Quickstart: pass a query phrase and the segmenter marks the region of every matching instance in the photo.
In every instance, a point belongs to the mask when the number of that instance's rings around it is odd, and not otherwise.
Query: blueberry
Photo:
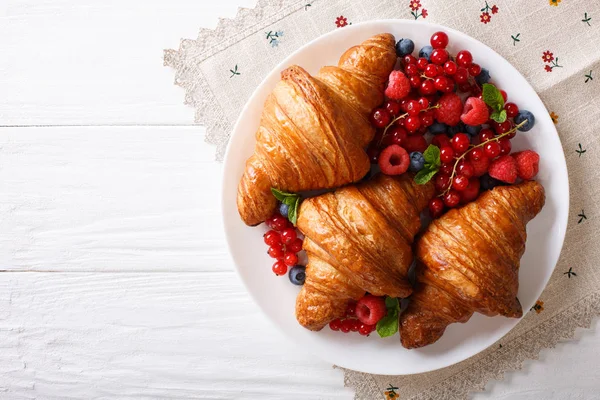
[[[424,46],[419,52],[419,56],[420,58],[423,57],[427,59],[430,63],[430,57],[433,50],[432,46]]]
[[[281,204],[279,208],[280,213],[283,217],[288,218],[289,206],[285,204]]]
[[[447,125],[443,123],[436,122],[429,127],[429,132],[433,134],[445,134],[447,131],[448,127]]]
[[[527,121],[523,126],[518,129],[521,131],[526,132],[533,128],[535,124],[535,118],[533,114],[529,111],[525,110],[521,110],[517,116],[514,119],[515,124],[519,125],[525,121]]]
[[[291,282],[292,283],[296,285],[303,285],[305,281],[306,275],[304,266],[297,265],[290,269],[290,270],[288,275]]]
[[[490,75],[489,70],[485,69],[487,68],[482,68],[481,72],[475,79],[476,81],[480,86],[484,84],[489,82],[491,78]]]
[[[411,54],[414,50],[415,46],[413,41],[410,39],[406,38],[402,38],[397,42],[396,47],[396,52],[398,57],[402,57],[406,55]]]
[[[425,160],[424,155],[420,152],[416,151],[410,153],[410,163],[409,170],[412,172],[418,172],[423,169],[425,164]]]
[[[476,135],[481,131],[482,127],[481,125],[475,126],[465,125],[465,132],[471,136],[475,136]]]
[[[482,190],[490,190],[494,188],[495,187],[500,185],[500,181],[496,180],[496,179],[491,177],[490,175],[486,173],[486,174],[482,176],[480,181]]]
[[[448,131],[448,135],[453,136],[458,133],[464,132],[465,130],[464,124],[462,122],[452,127],[449,127]]]

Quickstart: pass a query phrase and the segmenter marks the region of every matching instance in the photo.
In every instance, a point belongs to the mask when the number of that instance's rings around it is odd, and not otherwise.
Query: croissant
[[[332,188],[358,181],[365,176],[370,167],[369,159],[364,149],[373,138],[375,131],[369,122],[369,116],[373,109],[383,102],[386,81],[397,61],[394,36],[382,33],[345,52],[340,59],[337,67],[323,67],[315,78],[299,66],[293,66],[283,71],[279,82],[266,100],[257,133],[254,154],[247,160],[245,170],[238,188],[237,205],[241,218],[247,225],[254,226],[264,221],[274,213],[277,203],[270,191],[271,187],[290,192]]]
[[[377,296],[406,297],[411,294],[412,289],[407,277],[409,268],[413,260],[412,245],[415,234],[421,229],[420,214],[434,194],[433,184],[416,185],[411,174],[405,174],[398,177],[379,175],[368,181],[345,187],[336,191],[306,200],[301,204],[297,224],[299,229],[305,236],[303,247],[309,255],[305,282],[296,300],[296,318],[301,325],[311,330],[320,330],[333,319],[344,316],[349,301],[360,299],[367,292]]]
[[[525,250],[526,234],[526,224],[540,212],[545,202],[544,188],[534,180],[513,186],[498,187],[484,194],[477,200],[459,209],[452,210],[437,220],[433,221],[416,245],[417,269],[417,283],[408,308],[400,317],[401,344],[406,348],[417,348],[436,342],[442,335],[449,324],[456,322],[465,323],[475,311],[488,316],[501,315],[507,317],[518,318],[522,316],[523,310],[517,298],[519,263]]]

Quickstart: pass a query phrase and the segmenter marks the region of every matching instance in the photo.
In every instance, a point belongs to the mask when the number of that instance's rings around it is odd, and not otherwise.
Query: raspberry
[[[483,124],[488,121],[489,117],[489,112],[487,106],[483,100],[479,98],[475,97],[471,97],[466,100],[461,118],[464,123],[471,126],[475,126]]]
[[[515,182],[517,178],[517,164],[514,158],[509,155],[505,155],[495,160],[490,164],[489,171],[489,175],[494,178],[503,182],[509,183],[511,184]]]
[[[517,171],[518,177],[524,180],[531,180],[538,174],[539,170],[539,162],[540,158],[538,154],[531,150],[526,150],[521,152],[515,153],[511,156],[515,159],[517,166]]]
[[[406,97],[409,93],[411,89],[410,80],[400,71],[392,71],[389,77],[389,83],[387,88],[385,94],[388,98],[396,100],[400,100]]]
[[[399,175],[404,173],[408,170],[410,163],[410,157],[407,151],[403,148],[397,145],[390,145],[381,152],[378,164],[382,172],[387,175]]]
[[[435,117],[438,122],[453,126],[457,125],[460,121],[463,108],[463,105],[461,101],[459,96],[454,93],[447,93],[442,96],[438,102],[438,104],[441,106],[435,110]]]
[[[490,165],[490,159],[484,156],[477,160],[470,159],[472,160],[470,162],[473,167],[474,172],[472,176],[479,177],[483,175],[488,172],[488,169]]]
[[[365,324],[370,325],[374,325],[386,315],[387,311],[384,299],[382,297],[378,297],[371,295],[366,295],[357,302],[356,309],[356,315],[359,321]]]

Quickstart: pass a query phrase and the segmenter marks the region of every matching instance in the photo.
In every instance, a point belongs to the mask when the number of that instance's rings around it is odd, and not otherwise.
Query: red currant
[[[426,67],[424,72],[425,76],[430,77],[428,78],[433,78],[437,76],[437,67],[433,64],[428,64]]]
[[[440,149],[440,159],[442,163],[450,163],[454,158],[455,153],[454,152],[453,147],[445,146]]]
[[[447,207],[452,208],[457,207],[460,201],[460,196],[458,192],[454,190],[450,190],[443,198],[444,203]]]
[[[299,238],[297,238],[288,245],[286,247],[287,250],[292,252],[297,253],[301,251],[303,246],[303,240]]]
[[[384,107],[388,112],[391,116],[397,116],[400,112],[401,111],[400,107],[400,103],[397,102],[392,100],[390,100],[385,103]]]
[[[279,276],[283,275],[287,273],[287,266],[283,261],[279,260],[275,262],[272,267],[272,271],[277,275]]]
[[[479,76],[482,70],[481,66],[475,63],[474,63],[470,65],[468,69],[470,75],[474,77]]]
[[[443,213],[444,209],[444,202],[439,198],[435,198],[429,201],[429,212],[431,217],[434,218],[438,218]]]
[[[470,139],[468,135],[463,133],[457,133],[451,140],[451,145],[453,149],[456,154],[461,154],[467,151],[469,147],[470,143]]]
[[[412,64],[416,64],[417,60],[412,54],[408,54],[404,56],[403,61],[406,66]]]
[[[289,266],[293,266],[297,264],[298,262],[298,257],[296,253],[290,252],[286,252],[283,260],[285,264]]]
[[[350,328],[352,332],[358,332],[361,324],[360,320],[354,319],[350,320],[352,321]]]
[[[407,103],[406,107],[406,111],[410,116],[414,116],[419,114],[422,108],[421,104],[416,100],[411,100]]]
[[[444,65],[444,70],[447,75],[453,75],[457,72],[457,68],[458,68],[455,62],[453,61],[447,61]]]
[[[424,71],[429,64],[428,60],[426,58],[422,57],[417,60],[417,64],[416,64],[419,70]]]
[[[442,65],[448,61],[449,57],[448,51],[444,49],[434,49],[430,56],[431,62],[437,65]]]
[[[457,167],[457,173],[467,178],[471,178],[474,174],[474,169],[473,165],[469,162],[462,159],[459,163]]]
[[[282,242],[281,237],[279,233],[273,230],[268,230],[270,231],[266,232],[264,236],[263,236],[265,244],[269,246],[273,246],[279,244]]]
[[[419,117],[417,116],[408,116],[405,120],[405,127],[410,133],[415,132],[419,129],[421,125],[421,121]]]
[[[460,193],[461,203],[465,204],[474,200],[478,197],[480,188],[480,180],[476,178],[469,179],[469,183],[466,189]]]
[[[480,132],[478,138],[479,136],[480,143],[483,143],[494,138],[495,136],[493,132],[489,129],[482,129]]]
[[[435,177],[434,185],[437,191],[441,193],[448,189],[450,185],[450,177],[449,175],[441,174],[437,174]]]
[[[424,95],[428,95],[432,94],[436,92],[436,89],[433,80],[427,79],[422,82],[420,89],[420,93]]]
[[[374,126],[378,127],[379,128],[384,128],[390,123],[391,119],[390,113],[385,109],[383,108],[379,108],[374,110],[371,116],[371,120]]]
[[[371,332],[372,334],[373,328],[372,330],[373,325],[371,325],[361,324],[358,331],[360,335],[364,336],[368,336]]]
[[[450,141],[448,137],[444,134],[439,134],[434,136],[431,143],[441,149],[442,147],[446,146],[450,146]]]
[[[461,175],[458,175],[454,177],[452,185],[452,188],[458,191],[462,191],[466,189],[469,183],[469,179],[468,178]]]
[[[454,164],[452,163],[443,163],[440,168],[440,174],[451,175],[453,171],[454,167]]]
[[[344,319],[341,324],[340,329],[342,332],[347,333],[351,331],[352,325],[352,321],[349,319]]]
[[[284,256],[284,249],[282,244],[278,244],[270,246],[267,252],[268,253],[270,257],[278,259]]]
[[[387,136],[391,138],[390,142],[392,142],[389,144],[396,144],[401,146],[407,136],[407,132],[404,128],[400,127],[394,127],[388,132]]]
[[[439,76],[434,79],[434,83],[435,87],[438,91],[443,91],[445,90],[447,85],[448,85],[448,78],[444,76]]]
[[[487,157],[491,159],[493,159],[500,155],[501,149],[500,145],[495,141],[490,141],[484,145],[484,152]]]
[[[509,118],[513,118],[517,116],[519,112],[519,108],[518,107],[515,103],[509,102],[505,104],[505,109]]]
[[[356,315],[356,307],[357,303],[354,301],[350,301],[347,306],[346,309],[345,316],[349,317],[350,316],[352,317]]]
[[[467,69],[463,68],[458,68],[454,76],[455,81],[460,85],[461,84],[466,84],[468,81],[468,73]]]
[[[434,118],[432,114],[428,113],[422,113],[420,117],[422,127],[428,127],[434,124]]]
[[[341,327],[342,321],[339,319],[333,319],[329,324],[330,329],[334,331],[339,331]]]
[[[505,103],[507,100],[507,92],[503,90],[500,90],[500,92],[504,100]]]
[[[428,99],[424,97],[420,97],[422,98],[419,98],[418,102],[423,110],[428,108],[430,103]]]
[[[502,138],[497,141],[501,148],[500,155],[509,155],[512,149],[512,145],[510,140],[507,136]]]
[[[438,65],[436,66],[437,70],[437,74],[438,76],[440,75],[444,75],[445,73],[443,66],[444,65]]]
[[[472,85],[468,83],[463,83],[458,86],[459,90],[464,93],[470,93],[472,88]]]
[[[294,240],[298,237],[297,236],[295,229],[291,228],[285,228],[281,233],[281,239],[284,244],[289,244]]]
[[[496,123],[494,127],[496,132],[499,135],[503,134],[511,130],[512,126],[511,122],[508,120],[505,121],[505,122],[497,124]]]
[[[410,77],[419,75],[419,69],[416,64],[410,64],[405,67],[405,69],[406,75]]]
[[[463,50],[459,52],[458,53],[456,57],[456,61],[458,65],[464,67],[468,67],[472,64],[473,60],[472,54],[468,51],[467,50]]]
[[[446,93],[450,93],[455,91],[455,83],[453,79],[452,78],[446,77],[446,85],[442,90],[442,92]]]
[[[482,148],[480,147],[476,148],[475,148],[469,153],[469,157],[471,161],[479,161],[485,157],[485,154]]]
[[[409,80],[412,88],[418,88],[421,86],[422,80],[420,76],[416,75],[409,77]]]
[[[443,49],[447,47],[449,40],[448,35],[444,32],[441,31],[434,33],[431,38],[430,41],[431,46],[435,49]]]

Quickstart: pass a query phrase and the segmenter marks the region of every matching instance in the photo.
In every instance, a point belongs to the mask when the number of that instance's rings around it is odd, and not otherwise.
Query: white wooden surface
[[[202,141],[203,129],[193,125],[193,110],[182,105],[183,92],[172,84],[173,72],[162,66],[162,49],[177,47],[181,37],[195,37],[199,26],[214,27],[219,16],[233,17],[238,6],[254,6],[255,0],[222,0],[217,2],[182,0],[0,0],[0,271],[0,399],[176,398],[203,399],[352,399],[352,390],[344,389],[341,373],[283,337],[262,315],[249,298],[235,274],[226,249],[220,221],[219,192],[222,165],[213,162],[213,149]],[[542,353],[540,360],[527,362],[523,371],[508,374],[503,382],[491,382],[484,393],[473,395],[477,399],[600,399],[600,373],[595,367],[600,356],[600,331],[597,323],[592,330],[578,333],[578,339]]]

